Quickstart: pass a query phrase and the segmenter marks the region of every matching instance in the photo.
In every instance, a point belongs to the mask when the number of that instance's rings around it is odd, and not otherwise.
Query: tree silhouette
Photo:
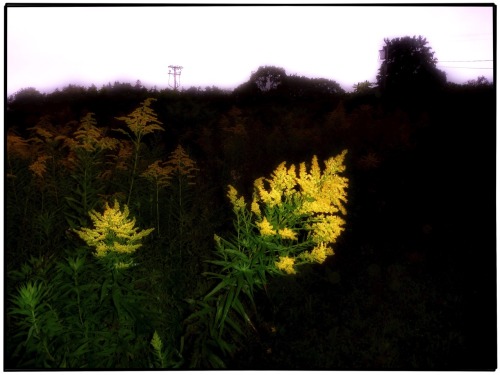
[[[286,77],[286,73],[284,69],[279,67],[271,66],[261,66],[256,72],[252,73],[250,78],[250,82],[254,83],[259,89],[259,90],[264,92],[276,89],[283,81]]]
[[[428,44],[427,40],[421,36],[417,37],[406,37],[391,39],[384,39],[385,44],[384,49],[384,60],[382,63],[377,76],[377,83],[383,92],[388,94],[401,95],[408,94],[413,97],[438,87],[443,86],[446,82],[446,75],[436,67],[437,61],[431,48]]]

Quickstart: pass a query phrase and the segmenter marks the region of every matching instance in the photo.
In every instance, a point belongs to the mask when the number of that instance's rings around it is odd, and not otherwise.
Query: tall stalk
[[[139,108],[135,109],[132,113],[125,117],[116,118],[125,122],[130,132],[128,132],[122,129],[114,129],[128,136],[134,144],[135,148],[134,159],[127,203],[129,206],[135,180],[135,176],[137,171],[138,158],[140,150],[141,143],[144,136],[157,130],[165,130],[161,127],[162,123],[157,118],[156,113],[150,108],[151,102],[157,100],[153,98],[148,98],[143,102]]]

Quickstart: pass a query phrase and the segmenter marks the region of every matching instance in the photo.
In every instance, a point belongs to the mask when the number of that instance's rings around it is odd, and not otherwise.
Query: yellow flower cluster
[[[28,159],[31,154],[31,149],[29,143],[23,138],[13,133],[8,133],[6,138],[7,154],[10,157],[14,156],[23,159]]]
[[[335,242],[344,229],[345,221],[340,215],[346,213],[344,205],[347,201],[348,178],[338,175],[345,170],[344,160],[347,151],[325,161],[325,169],[321,170],[317,157],[313,156],[309,171],[304,163],[299,164],[298,169],[294,164],[287,168],[285,163],[281,163],[274,171],[269,179],[259,178],[254,182],[253,198],[247,215],[245,197],[239,197],[236,189],[230,184],[227,195],[236,214],[253,221],[258,233],[264,240],[274,242],[270,248],[277,252],[278,260],[274,264],[277,269],[288,274],[296,273],[295,266],[305,263],[323,263],[327,257],[334,254],[331,244]],[[220,244],[220,238],[216,236],[215,241]],[[293,244],[285,241],[296,241]]]
[[[84,228],[75,231],[88,245],[95,248],[97,258],[103,258],[108,252],[125,253],[129,254],[135,252],[141,245],[140,240],[150,234],[153,230],[153,228],[140,231],[135,227],[135,219],[129,219],[129,210],[126,204],[121,212],[119,203],[115,200],[114,206],[110,207],[107,202],[103,215],[93,210],[88,213],[94,223],[94,228]]]
[[[294,268],[295,260],[296,259],[286,256],[282,257],[280,257],[278,262],[275,263],[276,267],[280,270],[284,271],[288,274],[295,274],[296,272]]]
[[[315,262],[322,263],[328,255],[333,255],[333,251],[328,245],[336,242],[338,237],[344,229],[345,221],[338,215],[346,213],[344,205],[347,201],[348,178],[338,175],[345,170],[344,159],[347,151],[343,151],[340,155],[327,159],[323,173],[315,155],[312,159],[309,172],[305,163],[300,163],[298,169],[293,165],[287,168],[285,163],[281,163],[272,174],[270,179],[258,178],[254,184],[255,189],[254,198],[250,209],[258,218],[256,225],[262,237],[277,236],[282,239],[298,241],[298,227],[309,232],[307,237],[315,246],[312,251],[299,254],[294,258],[290,256],[280,257],[280,261],[276,263],[278,269],[284,270],[290,274],[290,265],[294,259],[300,259],[307,262]],[[292,224],[293,230],[287,227],[288,221],[292,216],[294,221]],[[263,218],[261,212],[267,213]],[[266,208],[261,211],[261,206]]]
[[[167,162],[172,168],[172,171],[188,177],[189,178],[194,178],[194,172],[198,170],[196,167],[196,162],[190,158],[188,154],[181,145],[178,145],[176,149],[170,154],[170,157]]]
[[[325,169],[322,175],[315,155],[312,160],[310,173],[307,173],[305,163],[300,163],[300,176],[297,180],[304,202],[299,213],[309,214],[318,213],[334,213],[340,211],[345,214],[344,202],[347,202],[347,194],[346,189],[348,185],[348,179],[344,177],[339,176],[338,173],[343,172],[345,168],[343,161],[347,151],[345,149],[341,154],[325,161]]]
[[[244,209],[245,207],[245,202],[243,196],[242,196],[238,198],[238,193],[236,189],[231,185],[229,185],[228,197],[233,206],[234,211],[239,211]]]
[[[298,240],[297,239],[297,233],[296,233],[292,230],[288,228],[285,228],[278,230],[278,233],[282,239]]]
[[[260,231],[260,234],[263,236],[272,236],[276,234],[277,233],[272,224],[268,221],[266,217],[264,217],[261,222],[259,222],[256,224]]]
[[[257,199],[254,195],[254,198],[251,204],[251,212],[253,212],[256,216],[260,217],[261,215],[260,209],[259,205],[257,201]]]
[[[340,235],[344,228],[342,226],[346,223],[343,219],[338,216],[334,215],[325,215],[323,214],[316,217],[317,221],[311,224],[306,226],[306,228],[311,230],[311,238],[315,243],[326,242],[334,243],[339,235]]]
[[[163,131],[162,123],[157,119],[156,114],[150,107],[152,102],[157,100],[153,98],[148,98],[142,103],[140,107],[136,109],[129,115],[125,117],[121,117],[117,118],[117,119],[125,122],[130,130],[134,133],[135,137],[139,140],[145,135],[154,132],[155,130],[159,130]]]
[[[308,254],[311,260],[321,264],[325,261],[326,257],[330,255],[334,255],[333,249],[330,249],[332,248],[326,246],[324,242],[321,242],[320,244],[313,248],[313,250]]]
[[[43,177],[46,172],[46,162],[50,157],[46,155],[40,155],[35,162],[30,165],[29,168],[33,173],[36,177],[43,178]]]
[[[46,128],[52,127],[47,117],[43,116],[40,120],[34,127],[27,129],[34,132],[35,137],[30,139],[36,143],[49,143],[54,140],[55,136],[52,132]]]
[[[66,142],[71,149],[83,149],[89,152],[91,152],[108,149],[113,150],[117,147],[118,142],[116,139],[104,136],[104,130],[96,126],[97,124],[94,118],[93,119],[94,114],[89,112],[82,118],[81,123],[78,129],[74,134],[74,139],[68,138],[67,137]]]
[[[145,172],[142,173],[141,176],[147,179],[155,184],[159,188],[167,186],[170,184],[171,175],[173,171],[173,168],[165,163],[158,160],[153,163],[154,164],[149,165]]]
[[[255,188],[260,199],[263,203],[271,207],[273,207],[282,203],[282,193],[273,183],[273,181],[271,181],[271,187],[270,191],[267,191],[264,186],[264,178],[258,178],[254,183]]]

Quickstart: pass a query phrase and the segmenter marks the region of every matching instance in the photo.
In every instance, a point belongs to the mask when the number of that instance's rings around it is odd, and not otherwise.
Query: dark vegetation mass
[[[10,369],[55,367],[82,368],[228,368],[232,369],[457,370],[496,369],[495,136],[495,88],[482,77],[461,85],[447,82],[424,38],[386,39],[387,57],[381,64],[376,83],[360,82],[348,94],[333,80],[290,76],[280,67],[260,67],[247,82],[230,92],[215,87],[163,90],[124,83],[86,88],[72,85],[45,95],[30,87],[8,98],[6,106],[5,205],[5,368]],[[302,266],[295,275],[272,277],[240,306],[231,292],[207,305],[194,303],[213,289],[216,282],[205,273],[220,271],[209,261],[216,258],[214,234],[230,236],[234,217],[226,192],[229,184],[245,197],[251,197],[255,179],[269,175],[281,162],[300,163],[317,155],[320,162],[347,149],[345,175],[349,180],[346,226],[325,263]],[[111,206],[115,200],[128,205],[139,229],[155,228],[134,255],[135,265],[111,281],[97,265],[91,250],[72,230],[91,225],[89,210],[101,212],[107,201]],[[148,109],[165,130],[145,133],[135,149],[124,122],[137,108]],[[82,129],[95,131],[95,138],[116,144],[113,149],[102,143],[77,152],[68,147],[67,139],[81,140]],[[158,159],[173,169],[173,177],[156,185],[142,175]],[[222,311],[228,322],[224,335],[214,331],[208,319]],[[190,170],[175,169],[176,159]]]

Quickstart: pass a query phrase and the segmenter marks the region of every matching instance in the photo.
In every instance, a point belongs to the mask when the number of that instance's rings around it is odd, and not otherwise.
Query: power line
[[[466,67],[448,66],[438,66],[441,68],[461,69],[493,69],[493,67]]]
[[[439,62],[485,62],[492,61],[494,60],[439,60]]]

